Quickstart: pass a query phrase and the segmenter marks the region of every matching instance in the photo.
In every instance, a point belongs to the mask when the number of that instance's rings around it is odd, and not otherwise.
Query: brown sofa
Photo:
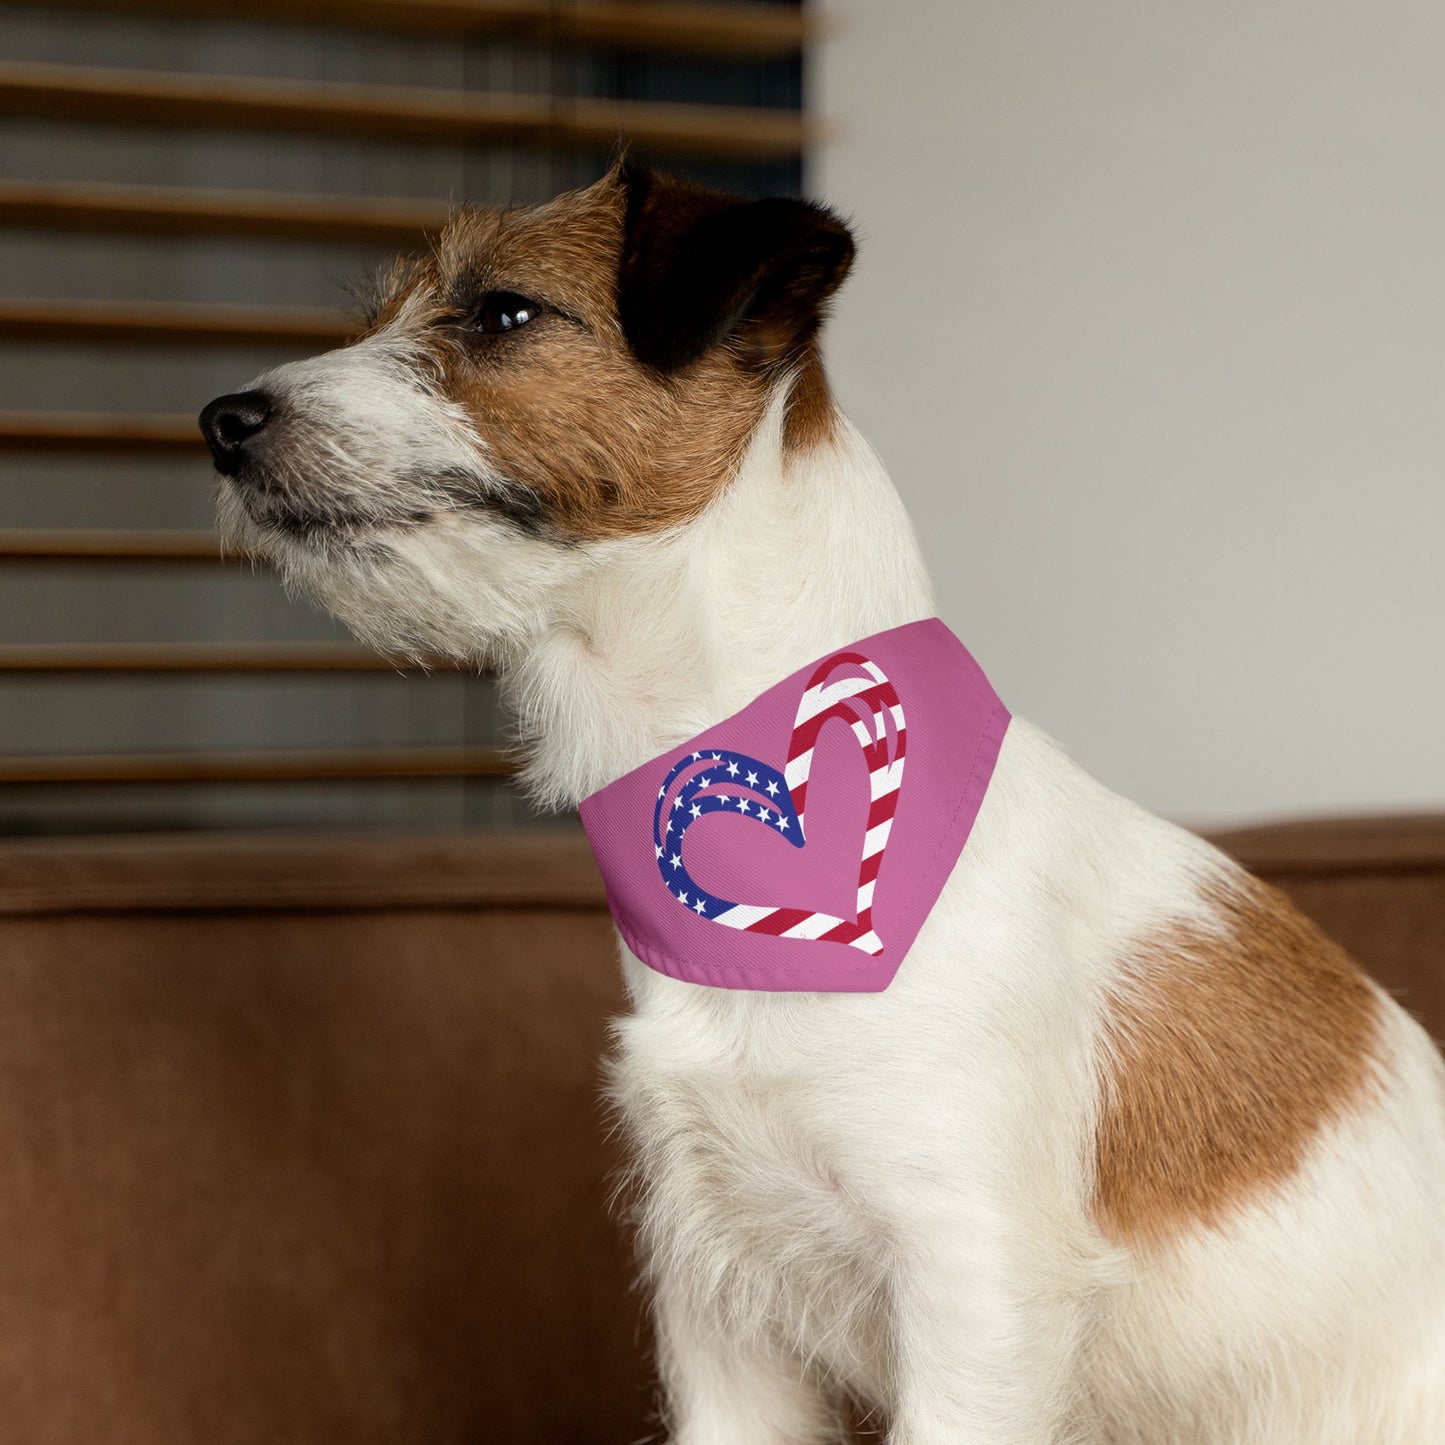
[[[655,1430],[645,1336],[619,1230],[606,1218],[607,1177],[616,1164],[597,1099],[598,1063],[621,991],[598,880],[579,836],[344,839],[290,836],[41,840],[0,843],[0,1438],[8,1445],[299,1445],[499,1442],[625,1445]],[[1445,1034],[1445,817],[1292,824],[1232,833],[1220,841],[1289,891],[1432,1027]]]

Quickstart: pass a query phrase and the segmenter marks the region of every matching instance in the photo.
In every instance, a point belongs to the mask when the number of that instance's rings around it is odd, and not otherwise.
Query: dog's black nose
[[[265,427],[273,412],[272,398],[262,391],[249,391],[243,393],[224,395],[210,402],[200,413],[199,424],[213,457],[216,469],[224,475],[234,476],[241,468],[246,443]]]

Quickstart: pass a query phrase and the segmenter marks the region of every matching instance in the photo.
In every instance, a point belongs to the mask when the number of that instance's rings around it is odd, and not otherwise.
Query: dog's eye
[[[472,314],[471,321],[478,331],[490,335],[512,331],[535,319],[544,309],[542,305],[518,293],[506,291],[495,291],[486,294]]]

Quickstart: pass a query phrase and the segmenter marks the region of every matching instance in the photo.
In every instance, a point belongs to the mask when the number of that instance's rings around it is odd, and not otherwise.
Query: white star
[[[674,799],[673,807],[675,810],[682,808],[682,800],[680,795]]]
[[[747,813],[749,810],[748,804],[745,798],[740,797],[735,800],[740,811]]]
[[[721,761],[722,757],[721,753],[716,752],[712,754],[713,761]]]
[[[701,754],[698,752],[694,752],[691,756],[691,760],[695,761],[701,759]]]
[[[698,803],[693,803],[689,810],[690,813],[693,818],[699,817],[702,810]]]
[[[700,784],[700,788],[707,788],[710,784],[710,779],[706,777],[702,777]]]
[[[706,910],[706,906],[704,900],[700,898],[693,906],[693,910],[699,914],[704,914]]]
[[[746,780],[749,786],[756,786],[758,781],[758,776],[755,772],[749,771],[746,776]]]
[[[683,892],[679,892],[676,896],[680,902],[686,905],[689,901],[688,896]]]
[[[736,777],[739,771],[738,765],[734,761],[730,761],[727,765],[727,770],[730,777]]]
[[[666,789],[665,784],[659,788],[658,798],[660,799],[665,796]]]
[[[680,855],[674,854],[670,860],[671,866],[675,869],[681,865],[681,860]]]
[[[786,831],[789,826],[789,820],[781,815],[777,821],[777,825],[781,831]]]
[[[656,858],[661,859],[664,853],[664,849],[659,845],[655,845],[655,852]]]
[[[777,781],[770,781],[767,785],[766,790],[769,796],[776,796],[778,789]]]
[[[760,805],[758,807],[758,819],[761,821],[767,822],[769,817],[768,810]]]
[[[673,829],[673,823],[671,819],[669,819],[666,826],[665,832],[670,833]]]

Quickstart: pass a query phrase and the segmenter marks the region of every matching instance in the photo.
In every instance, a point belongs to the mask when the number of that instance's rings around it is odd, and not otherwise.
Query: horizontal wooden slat
[[[0,784],[67,784],[284,782],[401,779],[449,779],[511,776],[516,770],[505,750],[486,747],[414,748],[294,751],[0,756]]]
[[[797,53],[811,31],[799,8],[715,3],[659,3],[655,0],[512,0],[52,0],[72,8],[217,16],[238,19],[475,36],[502,34],[540,43],[575,44],[754,58],[777,57]]]
[[[358,330],[355,319],[343,312],[319,308],[278,308],[108,301],[85,299],[37,299],[0,297],[0,340],[37,340],[94,344],[220,345],[323,349],[337,345]]]
[[[225,643],[0,644],[0,675],[76,673],[354,673],[407,671],[409,664],[392,661],[349,643]]]
[[[214,562],[223,560],[216,535],[210,531],[169,529],[164,530],[63,528],[59,529],[0,529],[0,561],[195,561]]]
[[[230,192],[159,187],[59,184],[0,180],[0,227],[159,235],[245,235],[287,240],[333,240],[391,247],[415,246],[425,234],[439,231],[448,217],[449,207],[427,203],[354,197],[311,197],[262,192]]]
[[[602,880],[582,830],[571,820],[542,829],[405,832],[283,830],[47,836],[0,839],[0,916],[216,910],[247,913],[308,910],[426,908],[532,908],[606,911]]]
[[[499,95],[397,86],[366,86],[25,63],[0,65],[0,114],[61,120],[223,130],[300,132],[350,136],[378,136],[437,142],[487,142],[517,146],[610,150],[622,136],[659,152],[731,159],[787,158],[800,154],[812,134],[798,111],[573,97]]]
[[[561,6],[552,0],[508,4],[498,0],[494,9],[514,12],[516,30],[529,30],[537,39],[566,44],[584,44],[759,59],[783,57],[799,53],[805,43],[819,32],[798,7],[706,3],[690,4],[627,3],[623,0],[575,0]],[[476,0],[443,1],[438,10],[456,10]],[[400,13],[413,8],[408,0],[393,5]],[[418,8],[432,10],[432,0]]]
[[[0,412],[0,450],[122,453],[203,454],[206,447],[194,416],[184,415],[113,414],[72,412]]]

